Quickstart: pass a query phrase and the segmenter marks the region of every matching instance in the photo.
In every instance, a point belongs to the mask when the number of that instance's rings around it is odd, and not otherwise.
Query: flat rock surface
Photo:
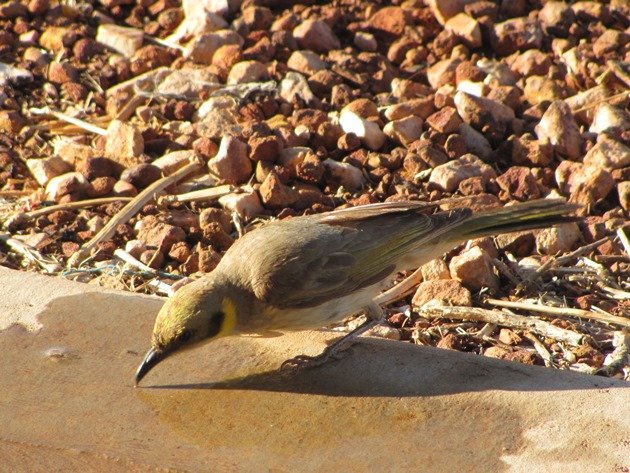
[[[133,389],[133,374],[148,346],[152,324],[161,301],[0,268],[1,303],[0,326],[14,323],[0,333],[0,386],[0,455],[3,471],[332,471],[529,471],[616,472],[630,467],[630,391],[626,382],[517,364],[463,353],[377,339],[362,339],[341,360],[295,375],[279,375],[275,370],[282,360],[300,353],[315,354],[338,332],[302,332],[280,337],[245,337],[224,339],[165,361],[146,377],[141,388]],[[15,323],[22,319],[30,329]]]

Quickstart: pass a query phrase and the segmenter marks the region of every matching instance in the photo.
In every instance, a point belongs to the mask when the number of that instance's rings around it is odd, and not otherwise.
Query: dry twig
[[[489,298],[484,302],[500,307],[525,310],[548,314],[558,316],[584,318],[601,322],[618,325],[630,328],[630,319],[609,314],[590,311],[581,309],[558,307],[552,307],[543,305],[512,301],[507,301]]]
[[[156,278],[160,275],[153,269],[135,258],[127,252],[121,249],[116,249],[113,255],[120,259],[126,263],[156,277]],[[170,296],[174,294],[171,286],[157,279],[148,282],[148,285],[154,288],[158,292]]]
[[[78,201],[44,207],[33,211],[17,213],[13,215],[3,223],[3,227],[7,229],[15,225],[24,223],[50,213],[61,210],[71,210],[94,206],[103,205],[118,202],[127,202],[133,199],[129,197],[107,197],[105,198],[101,198]]]
[[[230,185],[223,185],[215,187],[193,191],[184,194],[172,195],[167,195],[159,197],[158,201],[158,205],[163,205],[178,202],[205,201],[203,200],[216,200],[225,195],[232,193],[236,190],[234,186]]]
[[[79,127],[87,131],[104,136],[107,135],[107,130],[92,124],[80,119],[75,118],[61,112],[56,111],[52,110],[48,107],[38,108],[34,107],[30,109],[31,113],[35,115],[51,115],[61,120]]]
[[[382,306],[388,305],[401,299],[412,293],[416,287],[422,280],[421,268],[418,268],[409,276],[393,287],[377,296],[374,301],[378,304]]]
[[[36,249],[16,239],[12,238],[10,234],[3,233],[5,234],[0,234],[0,241],[5,243],[11,249],[42,268],[45,272],[52,274],[59,272],[62,267],[55,258],[43,255]]]
[[[550,367],[554,366],[554,363],[551,354],[538,338],[530,331],[527,331],[522,335],[531,342],[536,350],[543,360],[545,364],[545,366]]]
[[[419,309],[419,315],[430,320],[441,318],[447,318],[459,320],[467,320],[494,324],[515,329],[530,331],[539,335],[561,341],[574,346],[578,346],[589,340],[589,336],[557,327],[547,322],[531,317],[527,317],[515,314],[472,307],[450,306],[432,306],[428,304]]]

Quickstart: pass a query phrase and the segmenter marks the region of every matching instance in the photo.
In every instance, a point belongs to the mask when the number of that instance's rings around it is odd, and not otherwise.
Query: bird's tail
[[[517,204],[501,208],[484,211],[472,216],[463,223],[462,228],[463,232],[462,237],[466,239],[471,239],[503,233],[522,231],[549,227],[556,224],[575,222],[583,220],[579,217],[568,215],[581,207],[575,204],[568,204],[560,199],[540,199],[534,201]]]

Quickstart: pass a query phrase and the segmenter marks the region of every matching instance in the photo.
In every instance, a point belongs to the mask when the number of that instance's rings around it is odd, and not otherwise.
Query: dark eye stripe
[[[208,337],[213,337],[217,335],[220,331],[223,324],[226,315],[222,312],[217,312],[211,317],[208,330]]]

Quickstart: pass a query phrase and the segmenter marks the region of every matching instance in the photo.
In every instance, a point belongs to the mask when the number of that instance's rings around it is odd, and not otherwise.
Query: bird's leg
[[[384,313],[380,306],[373,302],[363,310],[367,316],[367,320],[347,334],[324,349],[323,352],[316,356],[300,355],[285,361],[281,364],[281,369],[298,369],[309,368],[322,365],[332,358],[336,358],[340,353],[350,347],[356,340],[359,336],[380,323],[384,320]]]

